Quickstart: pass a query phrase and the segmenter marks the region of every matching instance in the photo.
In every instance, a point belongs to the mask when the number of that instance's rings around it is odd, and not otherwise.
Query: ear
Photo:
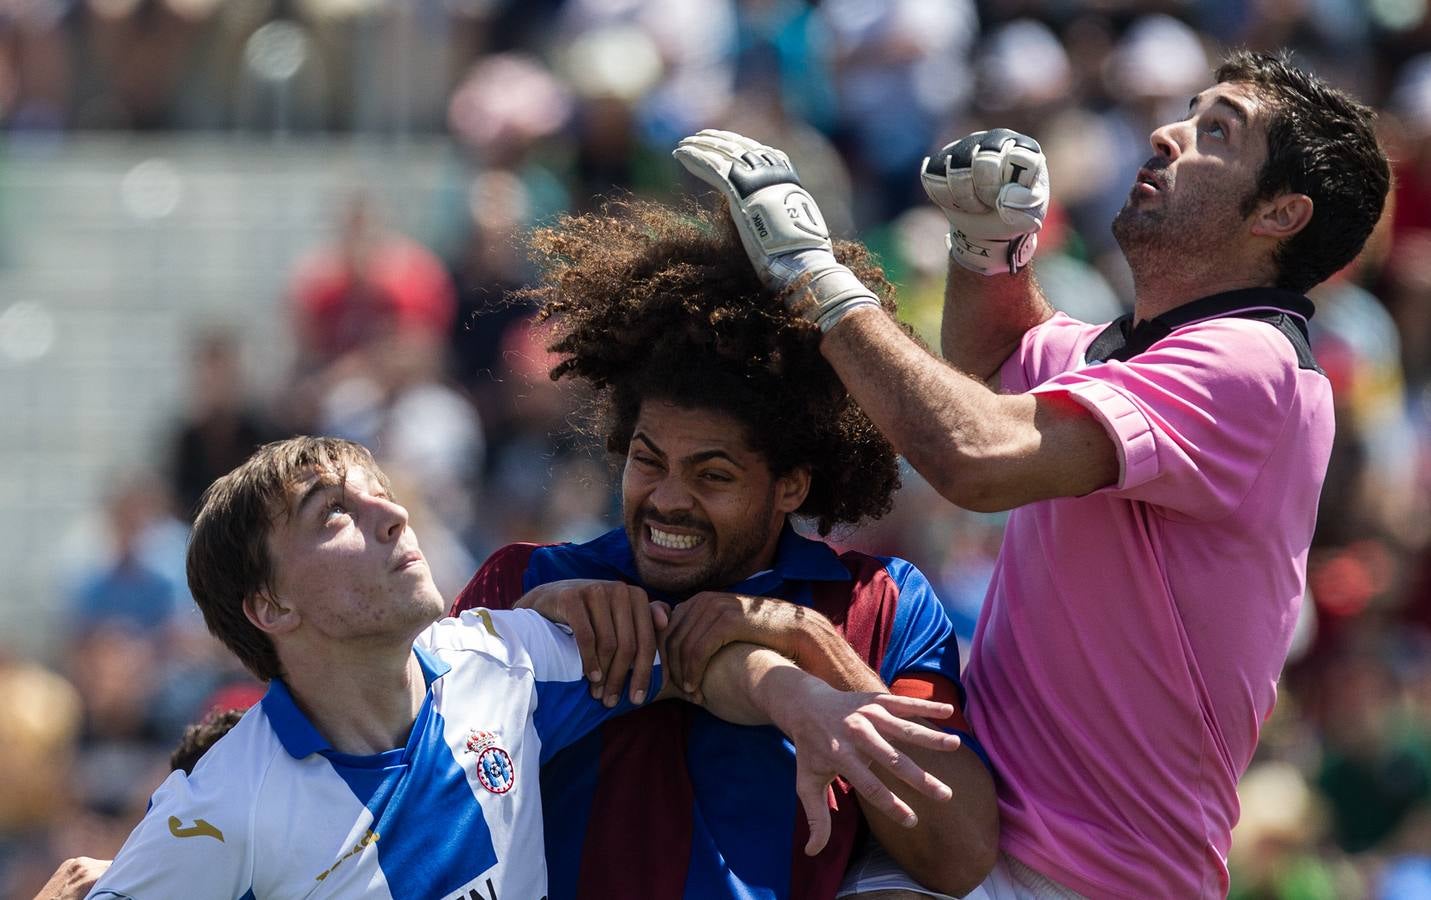
[[[296,629],[302,620],[297,611],[287,607],[275,597],[265,592],[255,592],[244,599],[243,608],[246,618],[259,630],[270,635],[287,633]]]
[[[1259,203],[1253,215],[1251,230],[1252,235],[1265,236],[1280,241],[1291,237],[1307,226],[1313,216],[1313,200],[1305,194],[1286,193]]]
[[[811,481],[809,468],[801,466],[776,479],[775,490],[776,507],[781,513],[789,514],[797,510],[804,501],[809,492]]]

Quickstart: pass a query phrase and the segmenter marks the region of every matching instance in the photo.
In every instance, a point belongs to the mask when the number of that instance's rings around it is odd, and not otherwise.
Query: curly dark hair
[[[1257,202],[1287,191],[1308,195],[1313,201],[1313,218],[1307,226],[1280,245],[1275,256],[1279,269],[1278,286],[1304,292],[1339,271],[1359,253],[1381,215],[1390,184],[1390,167],[1374,131],[1374,111],[1293,65],[1291,56],[1242,51],[1231,54],[1216,71],[1216,81],[1251,84],[1271,108],[1267,132],[1268,156],[1258,176],[1257,188],[1244,204],[1243,215],[1251,213]]]
[[[725,210],[710,211],[692,203],[680,208],[634,199],[608,201],[598,213],[565,218],[533,235],[533,254],[543,273],[538,284],[519,295],[538,304],[537,320],[553,330],[549,349],[561,358],[550,374],[552,380],[570,378],[594,388],[586,427],[614,454],[626,455],[642,402],[651,398],[730,414],[746,426],[746,440],[778,477],[803,466],[811,471],[810,491],[796,514],[813,519],[822,536],[835,526],[879,517],[889,510],[900,479],[895,450],[854,402],[819,351],[820,330],[791,311],[757,279]],[[863,245],[840,240],[835,255],[872,289],[889,315],[895,312],[892,287]]]

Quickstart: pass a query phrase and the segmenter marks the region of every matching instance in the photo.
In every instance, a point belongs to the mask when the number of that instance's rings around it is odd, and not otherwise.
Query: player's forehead
[[[1194,95],[1189,101],[1188,112],[1193,114],[1207,110],[1219,109],[1231,115],[1250,128],[1263,123],[1269,110],[1265,96],[1257,86],[1247,82],[1227,81],[1215,84]]]
[[[334,492],[356,491],[373,494],[386,491],[386,480],[381,473],[359,461],[334,460],[306,464],[291,474],[284,484],[283,499],[286,514],[291,518],[316,496]]]

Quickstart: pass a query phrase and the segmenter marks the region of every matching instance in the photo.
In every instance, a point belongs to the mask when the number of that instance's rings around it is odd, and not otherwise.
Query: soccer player
[[[977,134],[948,146],[921,171],[929,194],[951,219],[951,264],[941,337],[948,366],[908,340],[857,276],[837,263],[815,208],[782,154],[735,135],[711,131],[683,141],[676,155],[692,172],[724,192],[756,269],[822,327],[822,353],[885,434],[945,497],[972,510],[1013,509],[966,671],[971,721],[999,772],[1002,857],[982,896],[1221,897],[1228,888],[1226,858],[1238,812],[1236,789],[1268,713],[1303,596],[1307,554],[1333,434],[1331,389],[1306,344],[1307,290],[1353,260],[1380,216],[1390,178],[1368,109],[1276,56],[1239,52],[1218,68],[1215,85],[1193,97],[1186,116],[1151,132],[1151,153],[1112,227],[1135,277],[1134,315],[1105,328],[1053,313],[1026,266],[1049,198],[1044,160],[1036,141],[1004,130]]]
[[[790,517],[806,516],[820,533],[886,512],[899,479],[895,454],[818,355],[819,330],[780,309],[740,255],[738,238],[724,216],[633,201],[538,232],[534,243],[545,265],[533,292],[559,360],[551,374],[593,388],[593,430],[620,461],[623,526],[584,544],[512,545],[493,553],[453,608],[526,606],[565,610],[583,648],[593,693],[614,704],[635,659],[631,691],[641,690],[650,649],[622,631],[627,605],[655,598],[674,604],[666,654],[667,672],[696,691],[713,652],[731,641],[754,641],[776,648],[836,687],[961,701],[957,644],[947,617],[926,579],[908,561],[844,552],[796,533]],[[997,827],[992,780],[962,713],[937,723],[962,735],[967,749],[937,756],[913,747],[898,747],[954,789],[955,801],[937,805],[890,781],[916,815],[892,816],[840,790],[832,835],[824,852],[808,856],[807,819],[797,801],[797,756],[777,732],[733,727],[696,708],[667,704],[615,720],[551,759],[542,772],[552,898],[829,898],[838,890],[860,833],[861,812],[875,838],[917,882],[946,893],[964,893],[980,881],[994,861]],[[836,252],[873,284],[885,284],[862,247],[849,243]],[[806,806],[824,804],[800,787]]]
[[[330,438],[297,438],[267,446],[209,488],[196,519],[188,557],[190,587],[210,629],[270,688],[264,698],[201,758],[190,777],[176,771],[157,789],[148,812],[89,896],[93,898],[179,897],[536,898],[546,894],[537,773],[539,762],[630,704],[608,707],[587,696],[574,640],[533,611],[479,612],[437,622],[444,606],[402,507],[390,497],[387,480],[362,446]],[[801,749],[802,778],[820,792],[835,772],[853,772],[878,806],[893,810],[896,799],[863,768],[868,759],[927,794],[948,797],[949,791],[908,759],[891,760],[884,734],[934,749],[957,747],[958,739],[893,715],[949,715],[951,706],[912,699],[835,691],[772,651],[743,644],[723,650],[712,662],[701,688],[709,706],[734,720],[777,723]],[[650,631],[665,623],[662,606],[635,607],[626,627]],[[652,678],[657,699],[676,695],[655,669]]]

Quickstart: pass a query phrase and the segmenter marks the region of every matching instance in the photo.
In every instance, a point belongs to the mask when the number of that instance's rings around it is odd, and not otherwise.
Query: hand
[[[671,615],[669,628],[665,635],[664,665],[667,676],[697,703],[701,702],[700,688],[711,657],[725,645],[739,641],[765,646],[793,659],[798,659],[802,629],[829,624],[819,613],[809,608],[767,597],[755,597],[723,592],[702,592],[677,605]]]
[[[69,859],[62,863],[34,900],[80,900],[87,895],[97,881],[111,865],[111,860],[98,860],[87,857],[78,857]]]
[[[844,266],[835,259],[828,229],[813,198],[801,185],[792,164],[784,153],[732,132],[705,130],[682,140],[672,155],[690,172],[724,194],[743,245],[762,282],[775,291],[785,291],[803,281],[807,290],[786,293],[793,307],[808,296],[815,302],[802,313],[826,332],[852,309],[879,304],[873,294]]]
[[[952,789],[891,746],[890,739],[912,746],[947,751],[957,750],[961,739],[912,720],[908,717],[945,718],[953,713],[952,705],[886,694],[837,691],[812,676],[793,668],[784,668],[767,693],[770,720],[794,742],[796,757],[796,790],[809,822],[809,839],[804,851],[813,857],[826,845],[830,831],[828,794],[831,781],[840,776],[874,808],[909,829],[919,823],[914,811],[879,779],[874,770],[880,768],[929,797],[942,801],[952,798]]]
[[[921,181],[930,199],[944,211],[951,224],[949,242],[951,257],[962,266],[985,275],[1016,272],[1031,261],[1049,202],[1049,184],[1046,161],[1037,140],[1004,128],[975,133],[943,147],[935,157],[926,157],[921,167]]]
[[[646,699],[657,649],[656,632],[665,629],[669,620],[669,608],[665,603],[649,601],[644,589],[618,581],[572,579],[544,584],[530,590],[514,605],[533,608],[546,618],[568,626],[576,640],[593,698],[602,699],[607,708],[616,706],[627,671],[631,672],[630,702],[640,704]]]

